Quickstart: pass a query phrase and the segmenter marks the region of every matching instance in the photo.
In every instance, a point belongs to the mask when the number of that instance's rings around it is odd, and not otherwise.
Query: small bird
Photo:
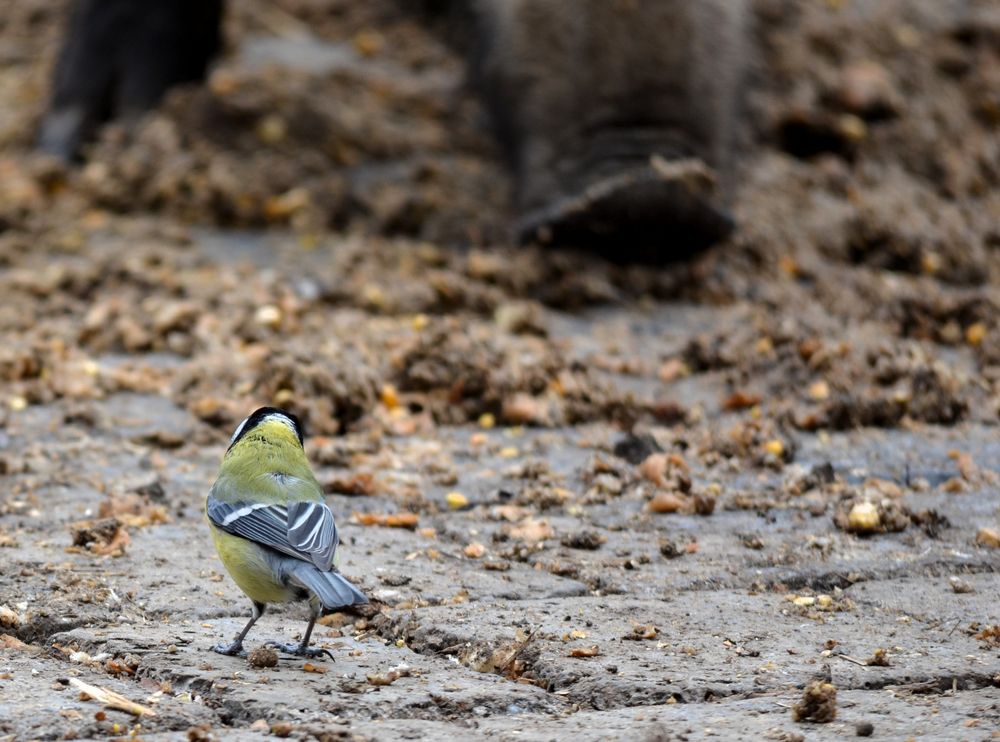
[[[301,644],[274,645],[285,652],[314,658],[327,651],[308,648],[310,637],[317,618],[325,611],[368,602],[367,597],[339,573],[338,534],[332,512],[323,500],[322,491],[311,470],[303,446],[303,436],[298,418],[289,412],[265,406],[253,412],[236,428],[221,464],[220,473],[207,498],[206,511],[217,552],[234,581],[252,601],[252,617],[232,643],[215,645],[212,650],[227,655],[243,654],[243,640],[270,603],[308,600],[312,612]]]

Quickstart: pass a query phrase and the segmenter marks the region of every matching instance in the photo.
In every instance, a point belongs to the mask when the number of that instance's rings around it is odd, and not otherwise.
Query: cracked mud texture
[[[868,730],[878,739],[992,739],[1000,726],[1000,443],[996,437],[1000,375],[1000,51],[1000,14],[989,0],[755,1],[759,57],[735,195],[738,233],[693,263],[661,271],[611,266],[584,255],[507,246],[507,187],[475,103],[461,87],[462,63],[430,32],[387,0],[231,3],[227,50],[206,86],[177,90],[132,134],[107,126],[84,167],[70,171],[30,152],[66,2],[25,0],[0,19],[0,738],[303,739],[609,739],[834,739]],[[280,657],[272,668],[208,651],[241,628],[250,608],[215,558],[201,510],[232,426],[262,403],[289,406],[308,424],[307,448],[342,530],[344,571],[374,599],[374,610],[328,616],[313,638],[334,660]],[[248,648],[299,637],[306,623],[302,605],[270,610],[249,635]],[[836,685],[836,718],[827,725],[792,721],[805,687],[818,679]],[[155,711],[142,719],[83,698],[71,679],[116,692]]]

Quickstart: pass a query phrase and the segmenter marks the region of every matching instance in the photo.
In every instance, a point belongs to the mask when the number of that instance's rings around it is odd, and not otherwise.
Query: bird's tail
[[[314,593],[326,609],[334,609],[357,604],[363,604],[368,602],[368,598],[338,572],[332,571],[321,571],[311,564],[301,563],[293,571],[293,579],[303,587]]]

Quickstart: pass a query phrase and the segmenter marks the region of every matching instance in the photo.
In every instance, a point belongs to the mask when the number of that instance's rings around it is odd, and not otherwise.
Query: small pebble
[[[671,493],[663,492],[659,492],[649,501],[649,511],[656,513],[673,513],[683,509],[687,504],[687,499]]]
[[[987,527],[983,527],[977,532],[976,541],[978,545],[990,548],[1000,548],[1000,534],[997,530]]]
[[[975,592],[974,586],[970,583],[956,576],[952,576],[949,580],[949,583],[954,593],[959,594],[971,593]]]

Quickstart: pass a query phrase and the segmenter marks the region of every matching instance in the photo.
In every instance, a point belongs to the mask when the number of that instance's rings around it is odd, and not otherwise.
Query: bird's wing
[[[276,503],[253,502],[232,491],[221,479],[209,493],[206,511],[212,523],[227,532],[269,547],[300,560],[310,562],[323,571],[328,571],[332,568],[339,538],[332,513],[324,502],[313,500],[306,500]],[[280,477],[278,481],[279,486],[293,489],[309,483],[289,477]]]

